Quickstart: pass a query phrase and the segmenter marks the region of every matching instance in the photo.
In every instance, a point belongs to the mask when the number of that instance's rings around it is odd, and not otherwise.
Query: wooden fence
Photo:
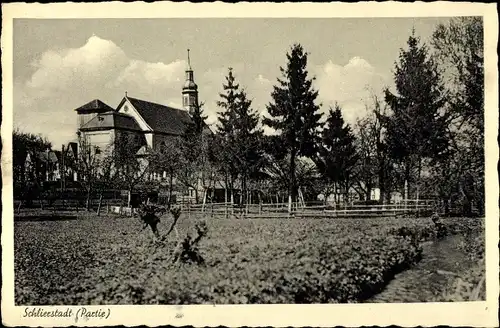
[[[86,208],[86,199],[65,199],[47,200],[41,199],[43,200],[33,200],[28,207],[26,201],[14,200],[14,207],[17,213],[22,209],[48,209],[56,211],[64,210],[62,211],[72,210],[77,212]],[[113,206],[127,206],[126,201],[119,199],[103,199],[101,205],[102,208]],[[99,205],[99,199],[90,199],[90,207],[93,209],[97,209]]]
[[[404,203],[379,205],[354,205],[350,204],[334,205],[308,205],[301,203],[295,203],[291,204],[291,209],[289,203],[257,204],[251,204],[241,205],[229,203],[215,203],[197,204],[187,203],[179,204],[183,212],[189,216],[201,216],[217,218],[227,218],[231,217],[242,218],[283,218],[287,217],[304,218],[317,218],[378,217],[416,215],[431,215],[435,210],[435,205],[434,201],[426,200],[421,201],[409,200]]]

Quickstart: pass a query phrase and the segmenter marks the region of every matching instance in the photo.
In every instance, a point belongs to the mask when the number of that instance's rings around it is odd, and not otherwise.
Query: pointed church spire
[[[187,56],[188,66],[186,70],[186,80],[182,89],[183,105],[184,109],[191,113],[198,104],[198,95],[197,86],[194,80],[194,75],[193,71],[191,67],[190,56],[190,49],[187,49]]]

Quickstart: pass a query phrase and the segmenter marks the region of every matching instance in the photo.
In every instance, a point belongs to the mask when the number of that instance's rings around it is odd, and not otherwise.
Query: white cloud
[[[345,120],[350,123],[354,123],[355,119],[366,114],[365,103],[369,101],[372,92],[379,93],[388,82],[387,77],[376,70],[369,62],[362,58],[358,57],[352,57],[346,65],[342,66],[334,63],[330,60],[324,64],[313,68],[312,73],[316,76],[315,87],[319,92],[318,99],[323,104],[323,111],[327,112],[329,107],[334,105],[336,101],[342,107]]]
[[[40,91],[42,95],[53,96],[46,92],[50,90],[57,91],[64,90],[74,86],[84,87],[102,83],[110,77],[115,76],[122,69],[126,66],[129,60],[123,51],[112,42],[94,36],[89,38],[86,44],[80,48],[63,50],[59,52],[51,51],[46,52],[36,61],[32,65],[36,70],[26,85],[30,91]]]
[[[111,82],[108,86],[115,87],[129,86],[147,93],[150,87],[159,88],[163,88],[176,87],[178,90],[184,78],[184,71],[186,66],[186,62],[182,60],[175,61],[169,64],[160,63],[151,63],[140,60],[131,60],[127,66],[123,69],[115,80]]]
[[[271,84],[272,83],[269,79],[265,78],[262,74],[259,74],[255,80],[256,80],[256,82],[262,85],[266,85],[266,86]]]

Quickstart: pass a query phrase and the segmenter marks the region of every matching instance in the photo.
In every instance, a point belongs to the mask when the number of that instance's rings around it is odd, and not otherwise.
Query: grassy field
[[[17,305],[95,304],[214,304],[277,303],[320,303],[359,302],[367,299],[382,290],[395,274],[412,266],[420,260],[422,251],[421,242],[436,238],[431,219],[396,219],[392,218],[370,219],[207,219],[208,235],[199,242],[199,251],[205,261],[204,265],[172,263],[171,257],[179,239],[195,232],[195,225],[200,219],[188,219],[183,214],[178,223],[178,234],[172,232],[166,240],[155,240],[150,230],[142,230],[140,219],[108,216],[79,215],[53,221],[45,220],[37,221],[35,216],[16,219],[14,231],[15,239],[15,300]],[[479,219],[446,219],[450,233],[459,233],[481,238],[484,222]],[[169,216],[164,216],[159,226],[160,234],[165,232],[172,220]],[[481,250],[476,249],[470,256],[480,256]]]

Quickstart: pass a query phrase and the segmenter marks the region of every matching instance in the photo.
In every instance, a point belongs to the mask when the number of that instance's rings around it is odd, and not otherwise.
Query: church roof
[[[88,103],[74,110],[78,112],[78,113],[93,112],[103,112],[114,111],[114,109],[98,99],[94,99]]]
[[[191,118],[187,111],[166,106],[130,97],[126,97],[146,122],[152,129],[155,132],[177,135],[183,134],[187,126],[187,124],[191,122]]]
[[[79,129],[83,131],[96,130],[100,130],[117,129],[126,130],[141,131],[141,129],[137,123],[134,118],[128,115],[117,112],[113,110],[103,113],[99,114],[84,125]]]

